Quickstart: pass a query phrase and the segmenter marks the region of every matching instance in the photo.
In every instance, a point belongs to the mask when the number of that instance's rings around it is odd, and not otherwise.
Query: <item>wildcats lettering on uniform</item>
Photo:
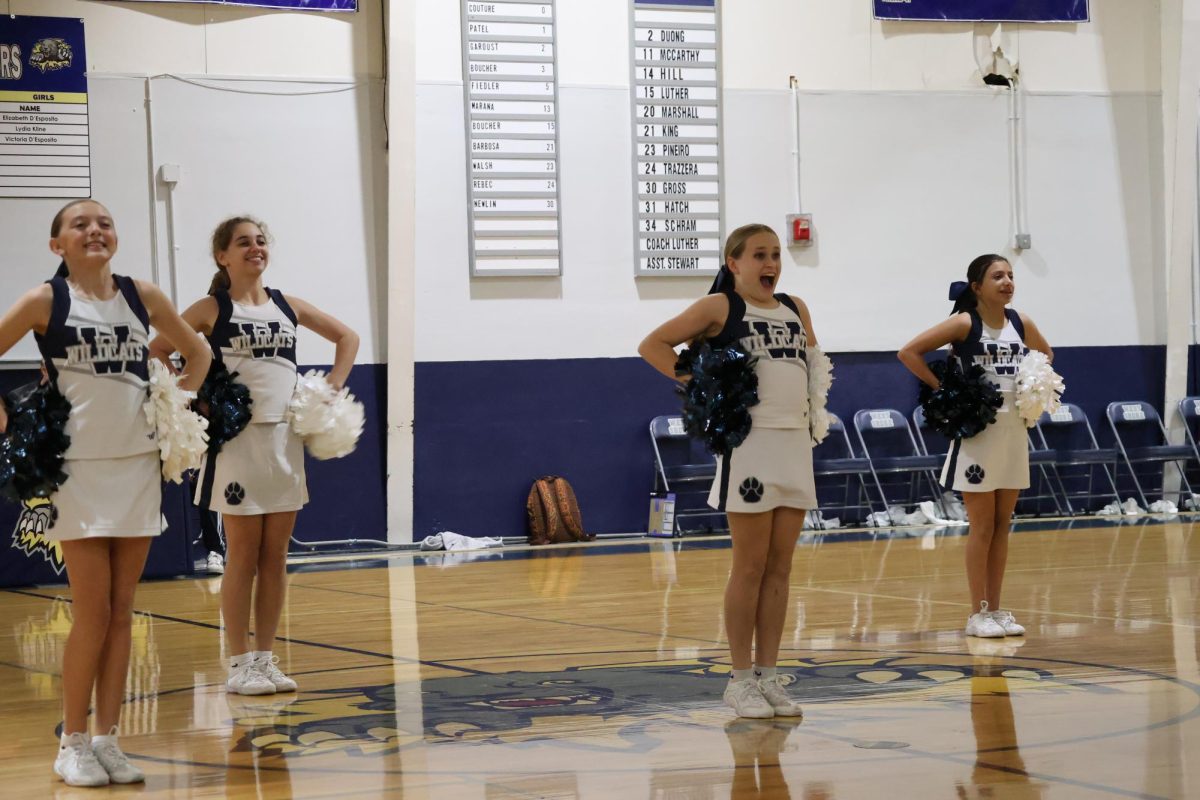
[[[974,356],[975,363],[986,368],[992,368],[997,375],[1015,376],[1017,372],[1024,355],[1028,350],[1025,346],[1019,343],[1008,343],[986,342],[982,344],[983,352]]]
[[[761,320],[747,320],[746,324],[753,333],[741,339],[741,344],[749,354],[759,357],[765,356],[773,360],[788,360],[805,359],[803,326],[798,322],[785,322]]]
[[[242,335],[229,337],[229,346],[235,352],[241,355],[249,355],[256,359],[276,357],[278,349],[290,349],[295,347],[295,334],[281,329],[280,322],[255,322],[253,323],[237,323]]]
[[[99,330],[95,327],[78,327],[78,344],[66,346],[67,366],[90,365],[96,375],[117,374],[124,374],[129,364],[145,362],[146,354],[145,344],[130,340],[131,328],[127,325],[115,325],[111,332]]]

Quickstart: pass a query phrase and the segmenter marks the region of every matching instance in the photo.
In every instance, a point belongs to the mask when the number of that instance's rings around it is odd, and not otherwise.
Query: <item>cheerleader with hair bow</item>
[[[898,352],[899,359],[926,385],[922,391],[929,423],[953,440],[940,476],[945,487],[962,493],[970,528],[966,545],[966,567],[971,605],[965,633],[969,636],[997,637],[1022,635],[1025,630],[1000,603],[1011,520],[1019,495],[1030,483],[1026,422],[1018,409],[1017,382],[1022,363],[1032,348],[1052,360],[1052,350],[1030,317],[1009,307],[1016,290],[1012,265],[1002,256],[987,253],[969,264],[965,281],[952,283],[949,297],[955,304],[950,318],[918,335]],[[953,353],[936,375],[924,355],[950,344]]]

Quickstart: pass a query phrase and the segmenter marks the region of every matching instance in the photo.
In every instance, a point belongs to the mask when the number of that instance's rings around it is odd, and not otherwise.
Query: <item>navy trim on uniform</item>
[[[218,305],[218,315],[213,324],[212,331],[208,338],[213,358],[210,370],[224,364],[221,350],[222,344],[228,344],[228,328],[233,312],[233,304],[227,290],[218,290],[212,294]]]
[[[148,334],[150,327],[149,314],[131,277],[113,274],[113,277],[126,302],[137,318],[142,323]]]
[[[298,317],[290,305],[279,290],[267,288],[266,290],[271,298],[293,325],[298,327]]]
[[[51,382],[56,384],[58,372],[53,359],[64,355],[65,351],[62,339],[62,331],[70,312],[70,290],[65,278],[56,276],[47,281],[52,290],[52,308],[45,335],[35,333],[35,339]]]
[[[727,504],[731,470],[732,452],[724,455],[721,464],[721,469],[718,506],[717,511],[725,512],[727,508]]]
[[[1006,318],[1011,322],[1023,344],[1025,341],[1025,329],[1024,324],[1020,317],[1019,313],[1015,310],[1010,308],[1006,308],[1005,311]]]
[[[964,366],[969,362],[969,358],[974,355],[973,351],[982,338],[982,329],[983,325],[981,317],[974,308],[967,312],[970,318],[971,326],[967,336],[960,342],[952,343],[952,351]]]
[[[713,347],[721,347],[726,346],[737,339],[735,328],[743,321],[746,309],[745,301],[735,291],[722,292],[727,299],[729,306],[726,320],[722,330],[711,340]]]
[[[802,319],[798,306],[790,296],[784,293],[778,293],[773,296],[781,303]]]
[[[206,456],[203,473],[200,495],[196,503],[197,507],[205,510],[209,510],[211,505],[213,487],[215,482],[216,464],[218,453],[210,451]]]
[[[943,484],[943,488],[949,491],[953,491],[957,467],[958,457],[961,449],[962,439],[957,437],[952,444],[950,452],[948,466],[946,472],[948,483]]]

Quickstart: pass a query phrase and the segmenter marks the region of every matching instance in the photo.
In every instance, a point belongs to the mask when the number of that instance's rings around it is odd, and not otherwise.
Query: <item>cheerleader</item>
[[[251,217],[239,216],[225,220],[214,230],[211,245],[217,268],[208,295],[184,311],[182,319],[208,338],[214,358],[249,388],[252,402],[251,423],[216,453],[206,455],[194,501],[203,510],[220,512],[224,526],[226,555],[221,601],[229,659],[228,693],[258,695],[295,691],[298,684],[280,670],[272,650],[286,594],[286,557],[298,510],[308,502],[302,441],[292,432],[287,412],[296,386],[296,339],[298,327],[307,327],[336,345],[335,361],[327,380],[339,390],[350,373],[358,347],[358,336],[341,322],[300,299],[263,286],[263,275],[270,261],[269,237],[264,225]],[[153,356],[166,361],[172,349],[157,339],[150,344]],[[249,631],[252,605],[254,620],[253,648]]]
[[[144,411],[148,387],[147,347],[151,325],[187,358],[191,371],[180,380],[183,389],[197,390],[211,359],[204,341],[185,324],[163,293],[154,285],[112,273],[110,262],[117,251],[118,240],[111,213],[97,201],[81,200],[66,205],[53,219],[49,247],[62,261],[55,277],[24,295],[0,321],[0,355],[33,330],[44,364],[46,378],[72,406],[65,432],[71,437],[63,469],[68,478],[50,498],[53,508],[46,538],[61,545],[72,595],[72,625],[63,654],[64,721],[54,771],[70,786],[93,786],[142,782],[145,774],[128,761],[118,743],[118,728],[130,655],[133,598],[153,538],[161,534],[161,465],[154,431]],[[97,736],[89,737],[88,715],[94,691]],[[7,427],[7,412],[0,406],[0,431]]]
[[[981,366],[1004,398],[995,421],[975,437],[954,439],[940,477],[945,487],[962,493],[969,524],[965,563],[972,606],[965,631],[968,636],[995,637],[1023,635],[1024,630],[1011,613],[1001,607],[1000,598],[1007,557],[1011,519],[1020,491],[1030,486],[1027,429],[1014,404],[1015,378],[1022,359],[1031,347],[1052,359],[1052,350],[1030,317],[1009,308],[1015,289],[1012,265],[1002,256],[990,254],[978,257],[968,266],[966,282],[953,282],[949,295],[955,306],[950,318],[917,336],[900,350],[897,356],[921,381],[937,389],[938,381],[925,361],[925,354],[949,344],[964,371],[973,364]]]
[[[733,671],[723,699],[741,717],[801,716],[801,706],[788,695],[776,667],[787,607],[792,559],[807,509],[817,508],[808,413],[808,370],[805,348],[817,345],[809,311],[801,299],[775,292],[781,273],[781,247],[777,235],[767,225],[755,224],[736,229],[725,242],[725,262],[708,295],[650,333],[638,348],[643,358],[658,371],[675,379],[676,347],[704,337],[716,348],[736,342],[756,360],[760,402],[751,409],[752,427],[745,441],[728,455],[719,455],[717,474],[710,491],[709,506],[727,513],[732,539],[732,566],[723,602]]]

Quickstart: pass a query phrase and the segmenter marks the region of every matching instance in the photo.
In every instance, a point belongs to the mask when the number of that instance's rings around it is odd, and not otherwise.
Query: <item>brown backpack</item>
[[[595,535],[585,533],[579,508],[573,489],[565,478],[557,476],[544,476],[535,481],[528,495],[526,507],[529,531],[529,545],[540,545],[593,540]]]

